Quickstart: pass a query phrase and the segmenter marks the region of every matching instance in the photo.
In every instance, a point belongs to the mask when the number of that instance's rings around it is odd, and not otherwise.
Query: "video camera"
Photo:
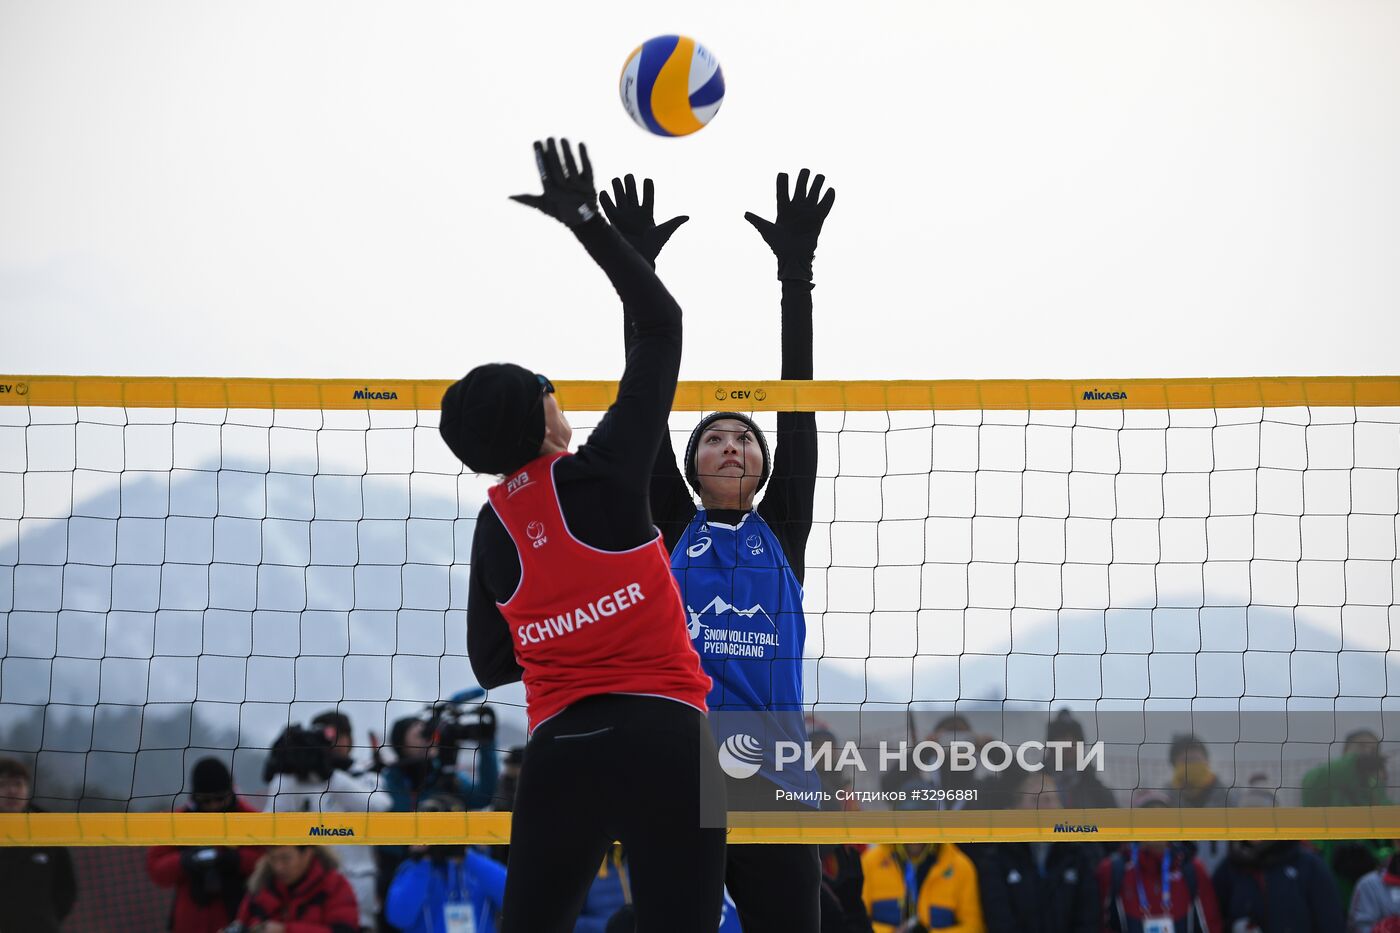
[[[455,694],[446,701],[441,701],[426,708],[423,717],[427,725],[426,731],[431,738],[430,747],[439,749],[439,756],[451,748],[454,755],[458,745],[467,742],[486,743],[494,740],[496,729],[496,715],[494,710],[486,704],[474,702],[486,694],[481,688],[469,688]]]
[[[425,757],[434,781],[456,770],[459,753],[464,743],[489,744],[494,741],[497,725],[495,711],[489,706],[478,701],[486,692],[477,686],[457,692],[446,700],[426,706],[415,719],[422,724],[427,741]],[[380,748],[379,762],[381,766],[395,763],[396,748]]]
[[[290,775],[305,780],[313,779],[328,780],[330,776],[342,764],[335,758],[333,738],[322,728],[304,728],[299,724],[290,724],[279,736],[270,749],[263,768],[263,780],[266,784],[276,775]]]

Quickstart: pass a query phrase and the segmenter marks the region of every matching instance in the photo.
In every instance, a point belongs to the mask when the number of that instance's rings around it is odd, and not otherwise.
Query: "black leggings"
[[[802,844],[746,844],[727,847],[726,887],[737,909],[744,933],[818,933],[820,925],[821,885],[822,877],[818,845]],[[795,802],[783,803],[775,796],[776,786],[764,777],[755,776],[745,780],[728,779],[728,799],[733,810],[810,810],[808,805]]]
[[[507,877],[500,927],[503,933],[568,933],[572,928],[607,849],[614,840],[621,840],[626,852],[638,931],[715,931],[720,918],[725,867],[724,784],[710,730],[702,713],[683,704],[660,698],[614,694],[580,700],[536,729],[526,746],[513,813]],[[702,795],[709,809],[702,822]]]

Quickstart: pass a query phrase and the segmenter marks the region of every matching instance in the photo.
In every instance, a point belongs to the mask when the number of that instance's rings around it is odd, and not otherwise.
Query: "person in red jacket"
[[[173,933],[217,933],[232,921],[245,894],[246,883],[263,851],[260,847],[191,847],[157,846],[147,851],[147,872],[157,885],[176,889],[170,924]],[[218,758],[202,758],[191,771],[191,800],[181,812],[260,812],[235,795],[229,770]]]
[[[326,848],[311,846],[279,846],[268,849],[249,882],[249,890],[238,913],[238,922],[250,933],[359,933],[359,910],[350,882],[336,869],[335,859]]]
[[[1102,908],[1102,930],[1106,933],[1149,933],[1166,930],[1176,933],[1221,933],[1225,929],[1211,880],[1200,860],[1187,847],[1179,844],[1153,841],[1130,844],[1100,862],[1097,876]],[[1166,807],[1171,799],[1156,791],[1139,791],[1133,798],[1133,808]]]

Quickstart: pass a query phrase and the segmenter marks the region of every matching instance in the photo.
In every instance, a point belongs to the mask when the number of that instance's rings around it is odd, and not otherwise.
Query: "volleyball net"
[[[703,411],[749,411],[768,432],[780,410],[816,411],[820,461],[805,583],[804,728],[816,741],[772,752],[817,775],[819,798],[728,812],[731,841],[814,841],[1221,838],[1394,838],[1400,835],[1394,687],[1400,625],[1400,377],[1186,380],[682,383],[670,422],[678,450]],[[484,808],[504,806],[499,776],[526,735],[520,685],[477,695],[466,652],[466,593],[473,525],[491,479],[466,473],[437,436],[438,403],[447,382],[172,379],[0,376],[0,756],[24,762],[43,813],[0,816],[0,844],[300,843],[348,833],[367,843],[507,840],[509,812],[181,813],[196,760],[225,761],[243,798],[263,807],[268,749],[288,728],[332,711],[346,716],[360,766],[402,761],[407,723],[421,723],[429,760]],[[580,439],[612,400],[614,383],[555,383]],[[1085,768],[1046,764],[1065,737],[1085,743]],[[730,778],[745,779],[747,745],[721,750]]]

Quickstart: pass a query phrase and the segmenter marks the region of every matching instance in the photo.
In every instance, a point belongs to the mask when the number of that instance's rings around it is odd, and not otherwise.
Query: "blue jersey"
[[[689,637],[713,683],[707,701],[716,741],[722,748],[730,737],[744,733],[758,740],[764,750],[760,772],[775,783],[792,790],[812,790],[818,785],[815,776],[804,771],[799,760],[777,771],[774,754],[776,741],[797,742],[805,752],[806,732],[802,712],[803,690],[803,659],[806,630],[801,588],[774,533],[756,511],[749,511],[736,526],[709,521],[701,509],[676,544],[670,563],[685,605]]]

